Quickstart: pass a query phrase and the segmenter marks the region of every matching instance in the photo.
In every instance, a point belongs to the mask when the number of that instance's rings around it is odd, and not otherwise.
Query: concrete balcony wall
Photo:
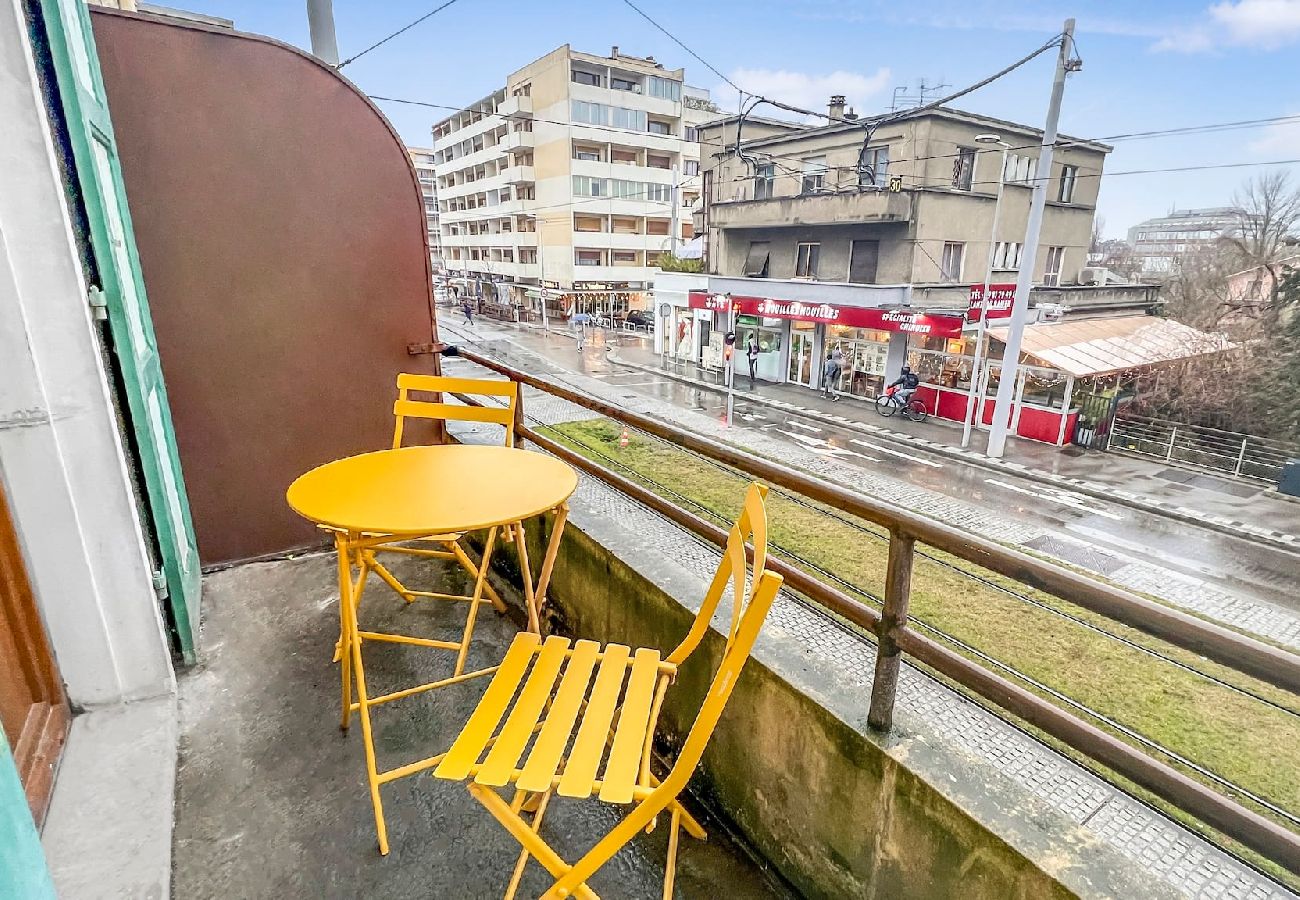
[[[826,303],[842,306],[870,308],[906,304],[913,293],[911,285],[873,285],[796,280],[709,276],[709,290],[715,293],[729,293],[739,296],[758,297],[809,303]]]
[[[533,111],[533,102],[532,97],[518,96],[509,96],[498,106],[497,111],[500,115],[512,117],[531,116]]]
[[[884,222],[905,222],[912,218],[912,195],[906,192],[894,193],[886,191],[855,191],[839,193],[822,193],[754,200],[737,200],[713,203],[710,210],[711,227],[722,229],[738,227],[744,228]]]

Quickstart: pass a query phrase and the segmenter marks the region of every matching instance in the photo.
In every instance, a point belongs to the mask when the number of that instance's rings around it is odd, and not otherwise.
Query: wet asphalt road
[[[762,430],[779,439],[869,471],[923,487],[959,501],[997,510],[1016,521],[1066,535],[1128,562],[1158,564],[1245,599],[1300,612],[1300,556],[1118,504],[971,466],[872,434],[830,425],[747,401],[738,385],[734,401],[733,428]],[[609,360],[599,335],[580,356],[569,337],[511,328],[501,336],[546,357],[557,369],[593,376],[630,394],[644,395],[724,420],[726,416],[725,396]],[[612,334],[610,343],[640,343],[641,338]],[[889,426],[902,432],[911,424],[898,420]]]

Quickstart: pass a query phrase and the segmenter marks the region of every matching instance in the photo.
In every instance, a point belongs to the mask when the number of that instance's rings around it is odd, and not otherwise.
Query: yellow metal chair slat
[[[522,632],[516,636],[473,714],[434,772],[437,777],[458,780],[466,778],[494,733],[518,687],[540,641],[539,635],[529,632]]]
[[[518,789],[537,792],[547,791],[551,788],[586,694],[600,649],[599,643],[582,639],[576,643],[544,724],[516,783]]]
[[[528,678],[487,757],[474,779],[477,783],[489,786],[500,786],[507,783],[543,713],[571,643],[567,639],[557,636],[550,636],[545,641]]]
[[[657,649],[641,648],[635,653],[617,725],[605,769],[599,799],[612,803],[628,803],[632,800],[649,722],[650,712],[661,654]]]
[[[610,725],[616,710],[631,650],[623,645],[611,644],[605,647],[603,658],[590,694],[587,707],[557,789],[561,796],[584,799],[592,794],[596,777],[607,746]]]

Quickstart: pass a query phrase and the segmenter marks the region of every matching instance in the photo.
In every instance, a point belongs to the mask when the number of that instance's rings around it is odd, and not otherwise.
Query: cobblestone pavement
[[[1194,900],[1300,900],[1295,894],[1002,719],[906,663],[901,672],[896,719],[901,729],[915,731],[922,739],[938,741],[1030,795],[1028,802],[1054,811],[1146,869],[1151,876]],[[826,688],[847,697],[859,708],[867,709],[876,648],[869,640],[785,592],[774,605],[766,628],[784,631],[835,680]],[[594,511],[607,526],[620,528],[646,548],[677,563],[706,583],[719,562],[716,549],[591,476],[580,475],[580,486],[572,502],[575,510]],[[529,391],[525,402],[529,416],[544,425],[600,417],[568,402]],[[1050,817],[1041,819],[1050,828]]]
[[[847,464],[830,455],[795,445],[763,430],[729,429],[715,418],[654,398],[628,392],[598,379],[559,367],[530,350],[504,339],[478,340],[481,349],[602,400],[675,424],[695,433],[751,451],[759,456],[781,461],[837,484],[851,484],[859,492],[1006,544],[1015,545],[1101,575],[1121,585],[1148,594],[1168,604],[1300,650],[1300,615],[1277,607],[1244,599],[1153,562],[1131,560],[1106,553],[1079,539],[1015,520],[996,511],[961,501],[938,492]],[[541,417],[555,398],[540,397],[525,404],[531,415]],[[567,421],[598,416],[567,402],[560,408],[569,410]]]

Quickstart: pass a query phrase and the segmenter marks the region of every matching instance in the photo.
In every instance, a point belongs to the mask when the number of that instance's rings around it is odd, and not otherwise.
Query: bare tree
[[[1224,244],[1233,250],[1242,270],[1261,268],[1269,274],[1270,290],[1267,305],[1268,310],[1275,311],[1281,277],[1280,262],[1287,244],[1300,222],[1300,187],[1295,186],[1287,173],[1270,172],[1249,180],[1234,194],[1233,203],[1239,209],[1238,222],[1222,238]]]
[[[1090,254],[1101,254],[1103,251],[1105,222],[1105,218],[1101,216],[1095,216],[1093,221],[1090,246],[1089,250]]]

